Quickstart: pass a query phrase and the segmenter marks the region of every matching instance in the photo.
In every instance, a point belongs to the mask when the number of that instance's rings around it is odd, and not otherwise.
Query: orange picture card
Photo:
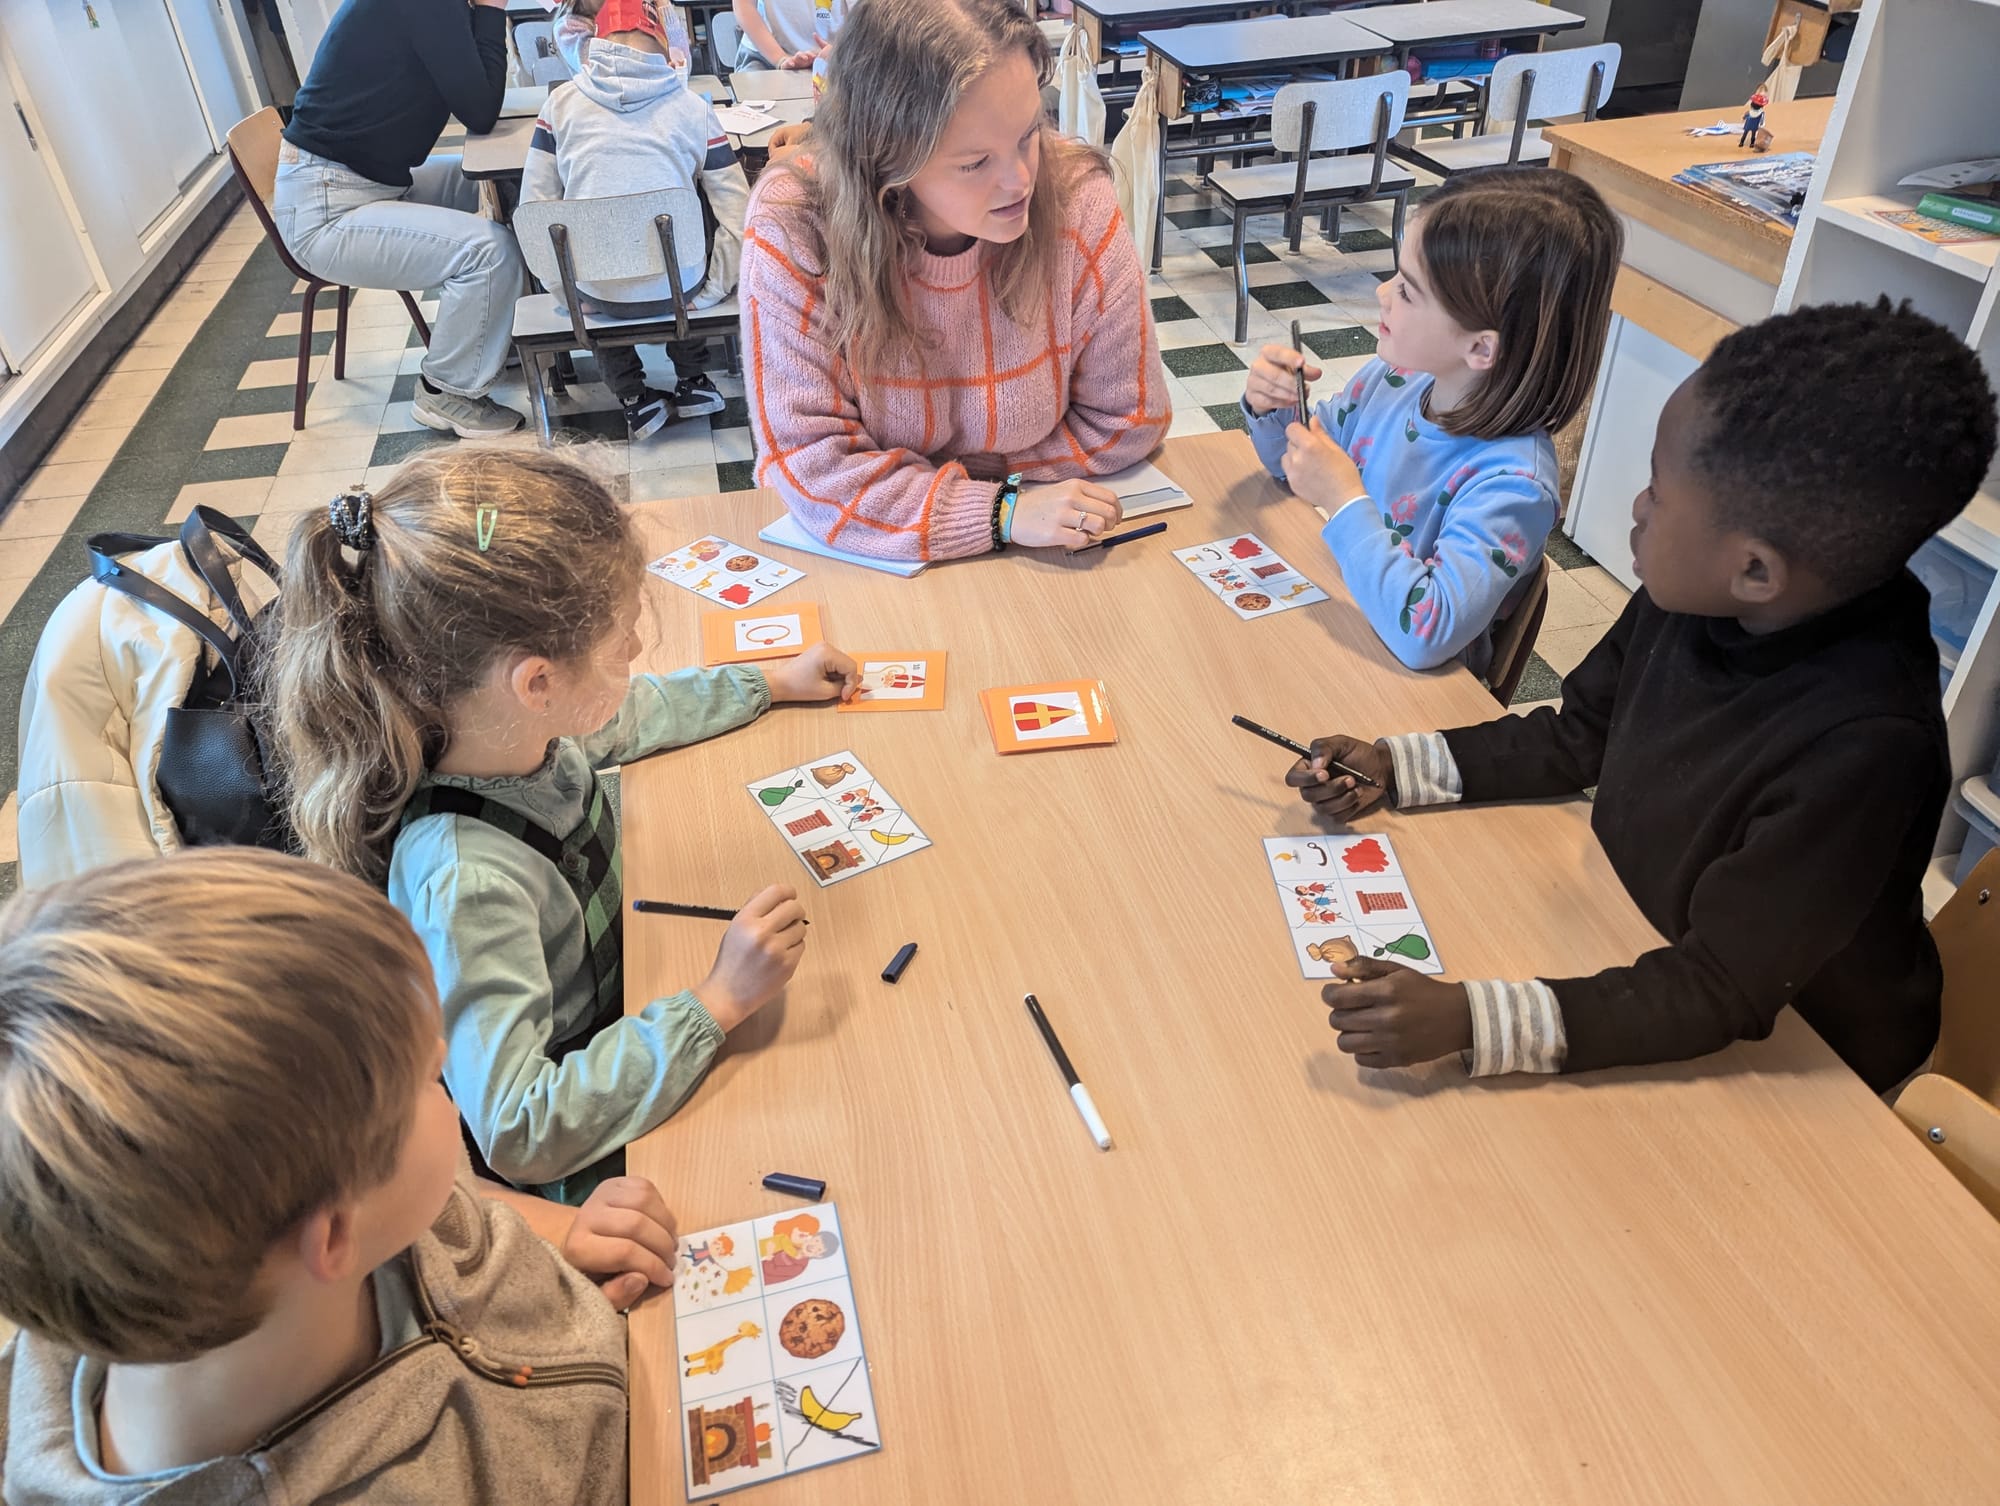
[[[1117,741],[1104,683],[1096,679],[983,690],[982,700],[997,751],[1002,754],[1110,743]]]
[[[853,652],[861,673],[861,688],[853,699],[838,705],[841,712],[894,712],[939,710],[944,708],[946,655],[942,650]]]
[[[773,604],[745,610],[703,612],[701,623],[704,667],[796,656],[823,639],[818,607],[812,603]]]

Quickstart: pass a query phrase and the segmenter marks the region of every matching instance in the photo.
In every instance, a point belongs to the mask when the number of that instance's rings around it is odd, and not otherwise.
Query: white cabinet
[[[2000,153],[2000,127],[1991,108],[1994,60],[2000,57],[2000,0],[1865,0],[1836,103],[1778,297],[1779,310],[1831,302],[1903,298],[1972,345],[2000,386],[2000,238],[1940,247],[1874,217],[1877,209],[1912,208],[1921,191],[1898,187],[1896,179],[1918,168]],[[1918,558],[1934,585],[1933,622],[1947,676],[1944,698],[1956,792],[1937,841],[1937,859],[1924,885],[1927,914],[1950,896],[1957,854],[1966,839],[1968,806],[1986,816],[1998,815],[1987,779],[2000,749],[2000,463],[1970,505]]]
[[[71,220],[45,162],[40,139],[31,128],[31,115],[0,65],[0,220],[6,228],[0,234],[0,355],[8,367],[20,370],[95,290],[94,278]]]

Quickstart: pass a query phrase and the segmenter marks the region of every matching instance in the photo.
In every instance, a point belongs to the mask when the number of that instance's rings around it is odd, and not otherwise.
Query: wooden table
[[[1753,154],[1737,147],[1737,135],[1690,137],[1687,128],[1737,120],[1735,111],[1708,110],[1546,127],[1552,166],[1591,181],[1620,215],[1626,234],[1623,261],[1611,298],[1614,313],[1565,527],[1584,549],[1629,586],[1634,584],[1628,538],[1632,497],[1645,486],[1654,427],[1667,397],[1725,334],[1770,315],[1793,236],[1792,227],[1748,213],[1670,181],[1691,165],[1746,158]],[[1817,151],[1831,113],[1831,98],[1769,105],[1766,124],[1775,137],[1771,152]]]
[[[1381,732],[1492,717],[1498,708],[1464,671],[1416,674],[1394,664],[1342,590],[1306,511],[1261,475],[1241,434],[1174,440],[1160,463],[1198,498],[1163,537],[1085,562],[1010,551],[900,580],[810,557],[793,599],[818,601],[833,640],[853,649],[948,649],[947,709],[898,717],[785,707],[747,728],[624,771],[624,880],[630,894],[732,901],[775,879],[799,886],[815,925],[806,961],[785,996],[737,1031],[692,1101],[628,1153],[691,1230],[794,1206],[758,1185],[774,1169],[825,1177],[839,1210],[870,1355],[882,1453],[758,1488],[759,1503],[1412,1503],[1968,1503],[2000,1480],[2000,1228],[1799,1019],[1703,1062],[1571,1079],[1468,1082],[1457,1066],[1366,1072],[1336,1050],[1317,988],[1299,977],[1258,838],[1312,830],[1306,809],[1281,783],[1287,757],[1227,725],[1233,711],[1294,732]],[[1391,834],[1453,976],[1516,977],[1617,964],[1653,942],[1588,830],[1588,805],[1571,801],[1368,817],[1364,829]],[[820,892],[744,788],[746,782],[851,747],[935,841],[935,848]],[[1110,747],[997,758],[977,706],[980,688],[1086,675],[1105,677],[1121,740]],[[631,1320],[633,1503],[683,1500],[671,1302],[655,1298]],[[1168,552],[1249,528],[1333,591],[1328,604],[1240,624]],[[704,976],[721,930],[709,922],[628,918],[628,1008]],[[769,492],[636,507],[649,558],[709,531],[745,543],[781,509]],[[649,580],[642,626],[648,668],[695,662],[700,599]],[[1093,1148],[1020,1001],[1032,989],[1041,998],[1117,1141]],[[876,974],[912,938],[922,948],[896,987]]]
[[[780,69],[744,69],[729,74],[731,90],[738,101],[811,99],[814,93],[812,72],[807,69],[788,70]]]

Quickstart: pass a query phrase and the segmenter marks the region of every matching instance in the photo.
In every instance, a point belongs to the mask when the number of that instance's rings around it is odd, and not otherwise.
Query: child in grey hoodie
[[[381,892],[329,867],[259,849],[211,846],[114,865],[17,897],[0,911],[0,1184],[0,1310],[22,1329],[0,1355],[0,1473],[8,1506],[269,1506],[325,1500],[535,1506],[555,1500],[613,1506],[626,1500],[626,1344],[618,1309],[671,1278],[676,1236],[656,1189],[637,1177],[605,1182],[581,1209],[568,1210],[470,1177],[454,1107],[440,1084],[440,1009],[422,944]]]
[[[670,59],[666,29],[657,0],[607,0],[595,11],[596,36],[573,80],[552,92],[535,127],[522,181],[522,202],[613,197],[672,187],[699,188],[714,222],[704,269],[696,258],[697,277],[682,279],[691,310],[723,302],[736,286],[749,193],[747,180],[708,100],[691,92]],[[624,408],[633,439],[656,433],[669,419],[719,412],[725,401],[702,371],[706,341],[669,342],[678,385],[670,397],[648,389],[639,357],[630,347],[600,349],[598,365]],[[595,310],[620,318],[652,317],[673,311],[671,283],[666,276],[578,287]],[[694,227],[676,227],[679,244],[691,250]]]

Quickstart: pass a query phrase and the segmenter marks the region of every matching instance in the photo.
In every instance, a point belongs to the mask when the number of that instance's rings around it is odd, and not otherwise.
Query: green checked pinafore
[[[593,1008],[585,1026],[547,1048],[548,1059],[559,1062],[623,1017],[622,956],[623,906],[617,816],[596,772],[591,773],[585,817],[563,837],[516,810],[460,787],[431,784],[418,789],[401,815],[402,828],[430,814],[449,814],[478,820],[524,843],[555,867],[576,898],[584,920],[586,947],[594,982]],[[548,1185],[536,1190],[571,1205],[580,1203],[599,1182],[625,1173],[623,1148],[562,1179],[559,1192]],[[486,1164],[467,1126],[460,1120],[468,1151],[477,1174],[502,1181]]]

